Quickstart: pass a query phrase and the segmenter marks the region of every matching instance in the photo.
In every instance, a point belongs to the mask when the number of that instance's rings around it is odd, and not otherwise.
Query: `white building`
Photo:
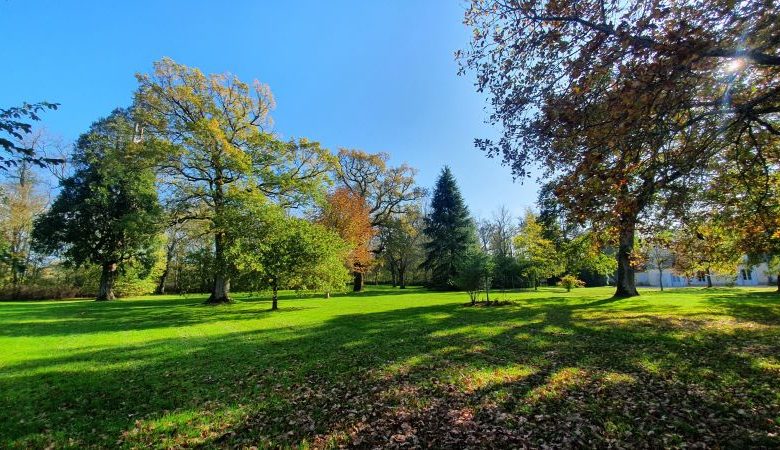
[[[775,285],[776,281],[775,274],[771,273],[766,263],[751,266],[744,264],[738,267],[737,273],[730,276],[726,275],[712,274],[712,286],[758,286]],[[696,276],[690,278],[676,274],[672,269],[668,268],[663,270],[662,277],[658,269],[648,269],[635,274],[637,285],[644,286],[659,287],[662,279],[664,287],[707,286],[707,274],[704,272],[698,272]]]

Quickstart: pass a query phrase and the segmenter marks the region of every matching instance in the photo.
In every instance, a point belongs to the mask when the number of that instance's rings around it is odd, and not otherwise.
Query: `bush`
[[[566,275],[559,281],[558,285],[563,287],[569,292],[574,288],[581,287],[585,286],[585,282],[584,282],[573,275]]]
[[[0,290],[0,300],[37,300],[68,299],[72,298],[85,297],[85,293],[79,288],[75,286],[64,284],[66,285],[20,285],[15,288],[12,286],[3,286]]]

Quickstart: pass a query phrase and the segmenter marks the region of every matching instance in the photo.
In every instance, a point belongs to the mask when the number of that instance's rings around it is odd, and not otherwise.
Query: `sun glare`
[[[745,67],[746,63],[746,61],[742,58],[737,58],[730,60],[726,67],[726,71],[732,73],[741,71]]]

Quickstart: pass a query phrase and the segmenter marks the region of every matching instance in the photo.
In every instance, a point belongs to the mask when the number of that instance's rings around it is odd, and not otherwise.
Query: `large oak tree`
[[[178,210],[189,212],[181,216],[181,220],[201,220],[209,223],[214,239],[213,287],[208,303],[229,302],[230,280],[234,267],[227,255],[229,223],[225,221],[225,210],[228,199],[228,188],[240,182],[248,189],[255,189],[284,206],[296,206],[307,201],[321,189],[333,162],[330,153],[315,143],[304,139],[283,141],[270,131],[269,114],[275,103],[268,87],[256,82],[251,86],[228,74],[204,75],[200,70],[182,65],[167,58],[155,63],[153,74],[137,74],[139,86],[136,96],[137,115],[146,135],[168,144],[160,165],[172,197],[179,203]]]
[[[727,0],[671,2],[647,0],[570,2],[474,0],[466,15],[466,23],[475,29],[471,47],[460,55],[464,68],[476,71],[478,90],[488,92],[493,110],[489,120],[504,130],[497,140],[479,139],[476,144],[492,156],[501,156],[519,178],[527,176],[534,165],[540,165],[554,182],[556,194],[578,219],[612,230],[617,244],[617,296],[637,295],[631,258],[636,227],[646,212],[662,198],[672,198],[689,185],[685,182],[722,149],[721,136],[749,122],[777,135],[775,121],[780,108],[780,58],[777,38],[780,25],[776,11],[757,0],[735,4]]]
[[[389,157],[388,153],[368,153],[360,150],[350,149],[341,149],[338,154],[338,163],[336,171],[336,178],[339,183],[351,192],[363,198],[367,204],[372,226],[383,226],[394,216],[405,212],[410,205],[425,196],[425,190],[415,185],[416,170],[405,164],[393,167],[388,164]]]

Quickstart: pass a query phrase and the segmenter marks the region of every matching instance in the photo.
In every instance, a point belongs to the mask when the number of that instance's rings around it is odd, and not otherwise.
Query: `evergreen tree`
[[[445,166],[437,181],[431,204],[431,213],[426,219],[426,225],[424,232],[430,241],[425,244],[426,258],[421,267],[431,272],[430,283],[432,287],[440,289],[449,289],[455,287],[455,280],[460,262],[470,248],[476,245],[476,233],[474,223],[464,202],[453,175],[449,168]]]
[[[102,271],[97,301],[114,299],[114,283],[118,272],[127,261],[138,259],[154,263],[148,256],[155,251],[155,239],[158,235],[161,210],[158,201],[154,174],[146,160],[144,143],[135,142],[133,123],[126,110],[116,110],[108,118],[97,121],[88,132],[80,137],[76,145],[73,161],[75,168],[74,174],[61,182],[61,190],[50,210],[36,220],[33,232],[33,248],[39,252],[61,254],[68,261],[78,266],[90,263],[99,265]]]

